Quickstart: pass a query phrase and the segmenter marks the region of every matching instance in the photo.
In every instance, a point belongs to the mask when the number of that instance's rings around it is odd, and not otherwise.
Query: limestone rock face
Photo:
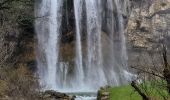
[[[166,44],[168,47],[167,51],[168,50],[170,50],[170,0],[131,0],[130,3],[131,7],[130,14],[128,20],[128,24],[126,29],[127,37],[127,43],[128,55],[129,61],[128,59],[129,65],[130,66],[153,66],[153,61],[155,64],[156,65],[160,65],[162,60],[161,56],[162,44]],[[169,53],[168,52],[169,59],[170,58]]]
[[[127,26],[128,40],[129,44],[133,47],[140,48],[144,48],[148,50],[154,50],[158,49],[157,44],[158,43],[162,40],[167,38],[170,36],[169,32],[170,22],[170,0],[131,0],[131,13],[129,19],[128,25]]]

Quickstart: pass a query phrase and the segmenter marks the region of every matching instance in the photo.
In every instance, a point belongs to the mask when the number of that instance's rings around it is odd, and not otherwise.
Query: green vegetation
[[[128,85],[126,86],[117,87],[109,88],[108,90],[110,94],[110,100],[142,100],[141,96],[136,92],[135,91],[130,85]]]
[[[166,88],[167,85],[165,81],[163,80],[158,80],[156,81],[157,80],[150,82],[145,82],[139,85],[139,87],[143,92],[144,93],[149,97],[154,100],[168,100],[169,96],[169,94],[167,90],[167,86]]]
[[[164,82],[157,81],[155,82],[146,82],[139,85],[138,86],[142,92],[146,94],[150,99],[151,100],[167,100],[169,99],[169,95],[166,89],[167,88],[163,86],[167,86],[162,84],[166,83]],[[142,98],[134,88],[130,85],[124,85],[126,86],[116,87],[111,87],[104,89],[101,90],[100,93],[103,92],[109,92],[110,94],[109,93],[110,97],[109,95],[110,100],[142,100]],[[160,85],[161,84],[163,85]]]
[[[37,100],[39,91],[39,87],[38,78],[34,76],[34,74],[30,71],[28,70],[26,66],[22,65],[21,65],[17,68],[0,68],[0,98],[6,100],[23,100],[21,99],[28,100]]]

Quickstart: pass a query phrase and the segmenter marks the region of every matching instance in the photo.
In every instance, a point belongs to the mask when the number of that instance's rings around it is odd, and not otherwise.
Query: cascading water
[[[39,11],[37,11],[37,16],[40,17],[36,22],[36,30],[38,39],[39,47],[38,49],[42,51],[41,52],[39,56],[40,57],[46,56],[43,58],[38,58],[38,64],[41,64],[39,65],[38,65],[40,77],[48,88],[53,89],[57,89],[58,85],[59,87],[60,79],[60,73],[58,73],[59,71],[59,67],[57,67],[58,62],[59,44],[60,29],[61,23],[61,19],[62,13],[61,15],[62,5],[62,0],[42,0],[41,3],[41,5],[39,7]],[[42,59],[45,59],[45,65],[42,65],[42,63],[44,63]],[[44,67],[46,68],[41,68]]]
[[[106,78],[105,80],[105,75],[103,69],[102,51],[101,44],[101,14],[100,10],[101,8],[100,4],[100,0],[94,1],[96,0],[85,0],[86,5],[87,19],[87,46],[88,50],[87,57],[87,81],[89,85],[89,86],[93,87],[93,88],[102,86],[107,85]],[[98,80],[103,80],[101,81],[96,81]],[[95,82],[94,80],[95,78]]]
[[[76,63],[75,68],[76,66],[75,70],[76,69],[75,71],[76,75],[75,73],[76,82],[79,82],[77,83],[83,86],[84,82],[84,75],[83,64],[82,49],[81,35],[82,31],[81,26],[82,16],[83,6],[82,8],[83,4],[83,1],[81,0],[74,0],[74,8],[76,23]]]
[[[72,59],[75,63],[72,67],[69,61],[59,61],[60,55],[59,55],[62,42],[60,40],[61,31],[62,17],[62,11],[64,3],[63,0],[38,0],[36,7],[36,15],[37,19],[35,24],[36,28],[37,35],[38,41],[37,60],[38,64],[38,72],[42,84],[45,85],[46,89],[53,89],[67,91],[87,91],[96,90],[102,86],[108,85],[112,85],[116,86],[127,82],[124,76],[124,71],[127,71],[127,62],[126,43],[125,39],[124,30],[123,12],[126,7],[123,6],[127,0],[73,0],[74,11],[75,27],[76,32],[75,39],[75,55]],[[69,19],[67,15],[67,17],[67,22]],[[67,10],[67,14],[69,14]],[[83,24],[86,23],[86,25]]]

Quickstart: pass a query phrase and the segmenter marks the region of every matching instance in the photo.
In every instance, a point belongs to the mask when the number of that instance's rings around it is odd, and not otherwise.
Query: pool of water
[[[97,92],[71,92],[73,93],[69,92],[71,93],[65,93],[72,96],[76,96],[75,100],[96,100],[97,98]]]
[[[75,100],[96,100],[98,98],[96,97],[84,96],[78,96],[78,98],[77,96]]]

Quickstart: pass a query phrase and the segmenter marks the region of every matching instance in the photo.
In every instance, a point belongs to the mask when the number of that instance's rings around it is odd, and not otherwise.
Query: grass
[[[135,91],[133,87],[130,86],[132,85],[125,85],[127,86],[114,87],[108,88],[104,90],[103,90],[100,92],[104,91],[108,91],[110,94],[110,99],[108,100],[142,100],[142,97]],[[154,82],[146,82],[139,85],[139,86],[142,91],[143,92],[152,100],[162,100],[167,99],[165,100],[170,100],[168,93],[166,90],[167,89],[159,84],[163,84],[164,83]]]
[[[109,88],[108,90],[110,94],[110,100],[142,100],[141,96],[136,92],[135,93],[134,89],[129,85],[125,86],[117,87]]]

